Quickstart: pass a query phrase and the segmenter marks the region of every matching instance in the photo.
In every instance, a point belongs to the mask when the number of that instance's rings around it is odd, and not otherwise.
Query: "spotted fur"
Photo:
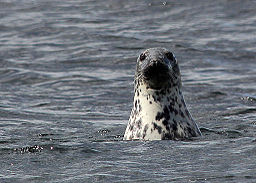
[[[134,101],[128,125],[125,132],[124,139],[125,140],[141,139],[146,140],[183,139],[191,137],[200,136],[201,132],[192,118],[186,106],[181,90],[181,82],[179,66],[174,55],[166,49],[162,48],[150,48],[143,52],[137,59],[137,66],[135,75],[134,94]]]

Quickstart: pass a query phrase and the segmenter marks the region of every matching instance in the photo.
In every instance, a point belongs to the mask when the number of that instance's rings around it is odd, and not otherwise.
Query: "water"
[[[0,0],[0,158],[0,182],[211,182],[255,182],[256,160],[256,41],[256,1],[226,1],[219,0],[215,1],[127,1],[115,0],[105,1],[37,0]],[[125,142],[122,138],[130,113],[133,97],[133,80],[136,58],[143,49],[158,46],[173,50],[180,63],[183,83],[183,92],[190,110],[203,133],[203,137],[188,141],[144,141]]]

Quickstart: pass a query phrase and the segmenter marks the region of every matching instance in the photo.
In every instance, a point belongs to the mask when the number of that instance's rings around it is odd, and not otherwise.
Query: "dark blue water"
[[[130,1],[112,0],[108,1],[32,0],[0,0],[0,182],[256,182],[256,23],[256,1],[251,0],[221,1],[200,0],[196,1]],[[142,50],[151,47],[165,47],[173,51],[180,63],[183,83],[183,92],[190,110],[203,133],[203,137],[188,141],[121,141],[129,118],[133,97],[133,76],[137,57]]]

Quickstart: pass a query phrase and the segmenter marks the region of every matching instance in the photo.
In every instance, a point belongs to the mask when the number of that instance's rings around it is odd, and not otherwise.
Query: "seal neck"
[[[166,87],[162,89],[157,90],[148,88],[143,82],[137,82],[139,83],[135,83],[134,100],[135,101],[139,99],[146,105],[150,104],[153,106],[155,105],[159,107],[161,106],[168,105],[166,104],[171,105],[169,104],[180,106],[184,103],[185,103],[183,97],[180,87],[178,85],[171,87]]]

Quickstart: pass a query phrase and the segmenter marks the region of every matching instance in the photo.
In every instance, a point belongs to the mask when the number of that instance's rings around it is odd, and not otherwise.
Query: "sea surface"
[[[256,4],[255,0],[188,0],[170,1],[146,0],[107,0],[0,0],[0,183],[31,182],[135,182],[196,182],[217,182],[236,182],[247,183],[256,182]],[[122,141],[133,102],[133,81],[137,56],[145,49],[151,47],[165,47],[173,51],[180,64],[183,84],[183,93],[191,113],[203,133],[203,137],[185,141]]]

